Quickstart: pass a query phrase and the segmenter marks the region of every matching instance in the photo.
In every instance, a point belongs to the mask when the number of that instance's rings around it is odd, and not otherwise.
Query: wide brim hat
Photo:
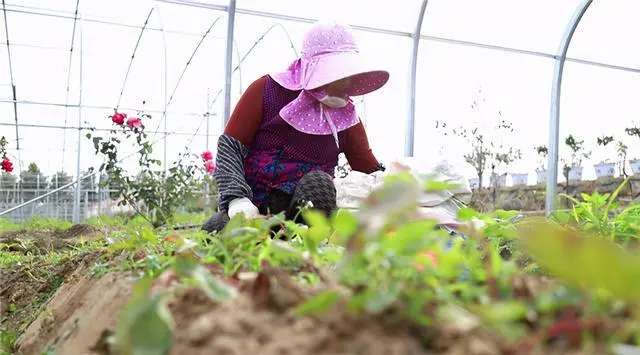
[[[285,72],[269,74],[278,84],[290,90],[313,90],[346,78],[351,78],[351,84],[346,93],[350,96],[358,96],[368,94],[381,88],[388,82],[390,75],[388,71],[380,68],[374,68],[369,64],[365,63],[354,40],[351,27],[331,22],[327,23],[318,22],[305,34],[300,58],[296,59]]]

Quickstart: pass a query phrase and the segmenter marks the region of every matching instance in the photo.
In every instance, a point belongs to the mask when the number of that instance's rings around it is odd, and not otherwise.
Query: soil
[[[81,238],[87,241],[93,241],[103,238],[106,234],[104,230],[85,224],[77,224],[65,230],[43,231],[22,230],[10,232],[0,233],[0,243],[2,243],[10,245],[9,251],[14,251],[44,253],[54,250],[59,250],[64,249],[80,241]]]
[[[176,277],[169,271],[156,279],[153,292],[172,287],[173,295],[169,302],[169,310],[173,319],[173,344],[169,355],[195,354],[252,354],[277,355],[296,354],[342,355],[367,354],[429,355],[433,354],[464,355],[517,354],[521,352],[505,352],[505,345],[499,337],[480,326],[460,327],[435,323],[429,327],[420,329],[388,313],[377,315],[358,315],[348,312],[345,304],[339,303],[329,310],[316,315],[298,316],[293,315],[294,307],[319,289],[303,288],[293,283],[285,272],[267,268],[262,274],[226,280],[240,290],[240,296],[230,301],[215,303],[199,288],[175,286]],[[104,346],[104,338],[114,331],[117,318],[129,299],[134,279],[128,275],[112,273],[98,278],[83,276],[83,270],[78,269],[67,284],[63,285],[49,303],[46,309],[28,328],[17,344],[18,354],[38,354],[50,346],[59,354],[111,354]],[[555,352],[533,348],[529,355],[558,354],[606,354],[603,352]]]
[[[403,320],[389,312],[377,315],[352,314],[341,301],[335,307],[316,315],[294,316],[294,308],[314,293],[328,288],[341,290],[330,282],[314,288],[300,286],[283,270],[264,265],[264,271],[259,274],[245,273],[236,277],[223,279],[241,292],[238,298],[221,303],[214,302],[199,288],[176,285],[177,277],[171,271],[167,271],[155,280],[152,292],[171,291],[173,295],[169,302],[169,310],[173,319],[173,344],[169,355],[195,354],[260,354],[379,355],[429,355],[434,354],[457,355],[514,355],[523,353],[506,344],[496,334],[472,322],[434,323],[427,327],[418,327]],[[24,330],[15,346],[16,354],[40,354],[51,348],[58,354],[72,355],[79,354],[111,354],[103,340],[113,332],[121,311],[129,300],[135,279],[131,274],[111,273],[98,277],[90,274],[91,267],[99,257],[99,253],[90,253],[70,259],[56,266],[46,265],[30,265],[31,269],[39,267],[48,269],[46,278],[37,279],[28,274],[29,268],[18,266],[0,274],[1,318],[0,329]],[[95,229],[79,226],[49,237],[70,240]],[[606,352],[554,352],[547,349],[532,349],[528,355],[559,354],[600,355]],[[520,287],[524,293],[540,288],[523,281]],[[218,268],[209,267],[213,275],[222,278]],[[17,311],[9,312],[9,304],[15,305]]]
[[[74,273],[74,280],[62,286],[41,314],[26,330],[16,344],[17,354],[38,354],[48,348],[55,350],[57,354],[81,355],[90,354],[89,350],[94,344],[104,330],[115,327],[118,314],[128,301],[131,294],[131,289],[134,282],[133,278],[123,274],[112,273],[99,277],[89,277],[80,269]]]
[[[96,253],[89,253],[70,258],[58,265],[52,265],[39,262],[29,265],[15,265],[4,270],[0,274],[0,329],[15,331],[23,330],[40,312],[40,306],[53,295],[63,283],[68,282],[73,274],[79,270],[87,273],[89,268],[100,255]]]

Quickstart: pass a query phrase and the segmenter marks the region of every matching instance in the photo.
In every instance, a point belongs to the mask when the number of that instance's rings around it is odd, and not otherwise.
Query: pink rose
[[[207,160],[205,163],[205,167],[206,171],[210,174],[213,174],[215,170],[216,167],[214,162],[212,161],[214,160]]]
[[[206,162],[211,160],[213,159],[213,155],[210,151],[206,151],[201,154],[202,159]]]
[[[142,123],[140,118],[134,117],[130,118],[129,118],[126,123],[130,128],[140,128],[142,127]]]

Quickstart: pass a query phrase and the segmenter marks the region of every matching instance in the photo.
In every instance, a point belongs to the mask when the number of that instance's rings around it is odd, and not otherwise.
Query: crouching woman
[[[253,218],[259,215],[276,214],[284,211],[287,218],[291,219],[297,214],[299,206],[311,202],[313,208],[329,214],[336,208],[336,190],[333,182],[334,170],[338,162],[338,154],[344,153],[352,169],[366,174],[384,169],[370,149],[365,130],[357,115],[351,97],[368,94],[384,86],[389,78],[389,73],[383,70],[368,70],[362,67],[358,49],[349,27],[333,23],[316,23],[304,36],[301,56],[290,65],[287,71],[263,76],[251,84],[240,98],[223,133],[218,140],[215,177],[218,190],[218,212],[201,227],[208,232],[220,231],[235,214],[242,212],[246,218]]]

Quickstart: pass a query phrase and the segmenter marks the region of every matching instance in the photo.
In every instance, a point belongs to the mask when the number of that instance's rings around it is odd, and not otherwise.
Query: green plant
[[[634,127],[636,126],[632,127],[625,128],[625,132],[628,136],[640,138],[640,127]]]
[[[583,159],[588,159],[592,153],[585,150],[584,144],[584,140],[580,140],[576,139],[573,135],[569,135],[565,140],[565,144],[569,147],[570,151],[570,159],[565,163],[569,168],[580,167],[582,163]]]
[[[618,141],[616,147],[618,159],[618,163],[620,175],[624,176],[625,178],[629,176],[628,175],[626,171],[626,164],[628,153],[628,147],[624,142],[620,141]]]
[[[630,206],[620,211],[621,206],[617,199],[620,192],[625,186],[630,183],[630,178],[626,178],[617,188],[613,193],[600,194],[596,192],[592,195],[582,194],[582,201],[567,195],[561,196],[572,202],[572,207],[570,212],[564,213],[556,213],[554,216],[555,220],[564,224],[570,224],[575,226],[579,230],[583,232],[595,234],[627,246],[632,240],[640,238],[640,205]]]
[[[162,226],[169,222],[175,213],[191,195],[196,185],[196,178],[202,167],[195,163],[197,156],[187,153],[179,154],[178,158],[168,170],[166,176],[163,169],[158,168],[163,164],[160,160],[152,158],[152,143],[148,140],[143,121],[151,119],[150,115],[138,111],[140,118],[136,117],[127,118],[127,114],[116,112],[110,117],[114,124],[114,128],[110,132],[110,136],[106,138],[88,133],[87,138],[92,140],[97,155],[102,155],[107,161],[100,166],[100,171],[108,174],[108,179],[100,184],[117,190],[117,194],[122,198],[118,205],[131,205],[136,211],[155,227]],[[127,173],[119,162],[119,147],[128,142],[136,148],[140,172],[136,177]]]
[[[580,140],[576,139],[573,135],[569,135],[565,140],[565,144],[569,147],[570,151],[570,155],[569,159],[563,158],[563,175],[565,178],[565,192],[568,193],[570,172],[574,169],[581,168],[582,160],[590,157],[591,153],[586,151],[584,147],[584,140]]]
[[[546,170],[547,159],[548,153],[548,148],[544,145],[540,145],[542,146],[538,146],[534,147],[538,157],[538,168],[542,170]]]
[[[607,146],[611,143],[615,141],[614,137],[612,136],[606,136],[602,136],[597,138],[597,145],[602,147],[606,149]],[[599,163],[606,163],[610,162],[610,153],[605,152],[607,153],[604,154],[604,159]]]

